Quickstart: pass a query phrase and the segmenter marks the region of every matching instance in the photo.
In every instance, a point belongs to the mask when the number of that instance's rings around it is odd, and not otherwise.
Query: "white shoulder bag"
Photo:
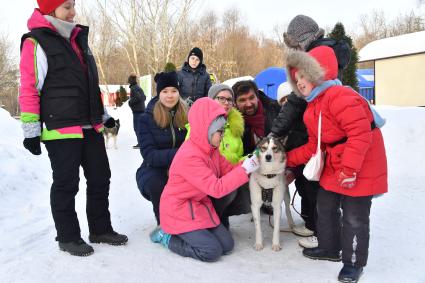
[[[309,161],[307,163],[303,171],[303,175],[305,176],[307,180],[314,181],[319,181],[323,170],[325,158],[325,152],[321,150],[321,111],[319,115],[318,130],[318,136],[317,149],[315,154],[313,154]]]

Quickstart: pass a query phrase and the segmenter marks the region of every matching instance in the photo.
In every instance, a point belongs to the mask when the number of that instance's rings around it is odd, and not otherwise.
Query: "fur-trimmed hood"
[[[237,137],[241,137],[243,136],[244,128],[244,120],[242,115],[236,108],[232,108],[228,114],[228,125],[231,132],[233,136]]]
[[[287,78],[297,96],[301,96],[301,93],[299,92],[291,72],[295,69],[302,74],[305,78],[316,86],[321,85],[324,81],[336,79],[338,74],[338,65],[336,56],[332,48],[325,46],[320,46],[313,49],[307,53],[302,51],[293,50],[289,50],[287,54],[286,67],[288,75]]]

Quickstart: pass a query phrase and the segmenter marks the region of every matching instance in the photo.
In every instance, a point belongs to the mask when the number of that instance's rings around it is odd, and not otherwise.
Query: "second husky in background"
[[[117,149],[117,145],[116,140],[117,142],[117,137],[120,127],[120,122],[118,118],[116,121],[115,119],[115,126],[111,128],[106,128],[105,126],[104,130],[105,144],[106,149],[107,149],[109,148],[108,143],[109,145],[109,140],[111,137],[113,141],[113,145],[114,149]]]

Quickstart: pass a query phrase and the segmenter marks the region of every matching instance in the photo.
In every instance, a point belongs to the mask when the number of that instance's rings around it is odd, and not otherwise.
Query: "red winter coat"
[[[387,192],[387,163],[385,149],[382,134],[379,128],[371,129],[371,124],[373,120],[373,115],[367,102],[358,94],[351,89],[343,86],[332,86],[321,93],[309,102],[303,118],[308,131],[309,139],[308,143],[289,152],[287,164],[293,166],[306,163],[315,152],[317,146],[318,124],[319,114],[322,110],[322,124],[321,139],[322,147],[326,152],[325,166],[320,181],[320,186],[326,190],[349,196],[365,196],[379,194]],[[358,172],[355,186],[349,189],[340,187],[337,180],[338,174],[344,168]],[[336,64],[327,64],[319,58],[322,67],[327,73],[332,72],[336,74]],[[315,52],[314,56],[321,56],[329,50],[320,48],[320,52]],[[336,145],[332,145],[345,137],[347,138],[346,142]]]
[[[162,229],[168,234],[179,234],[196,230],[215,227],[219,225],[220,221],[209,197],[220,198],[235,190],[248,181],[248,176],[243,168],[239,165],[233,166],[221,155],[218,149],[211,146],[208,141],[208,128],[212,121],[220,115],[225,115],[223,108],[215,101],[209,98],[201,98],[194,103],[189,112],[189,122],[191,126],[190,138],[183,143],[174,158],[170,168],[168,182],[161,196],[160,205],[160,221]]]

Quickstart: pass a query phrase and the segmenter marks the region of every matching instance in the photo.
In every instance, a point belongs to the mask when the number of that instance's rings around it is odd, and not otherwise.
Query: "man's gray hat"
[[[221,115],[212,121],[208,129],[208,140],[211,145],[211,139],[213,134],[219,130],[223,129],[227,122],[226,118],[222,115]]]
[[[324,35],[324,30],[318,26],[318,24],[311,18],[307,16],[303,15],[298,15],[292,19],[288,26],[287,31],[283,35],[285,44],[290,48],[296,49],[300,48],[302,51],[306,51],[306,49],[311,43]]]
[[[215,85],[211,86],[208,92],[208,97],[212,99],[215,99],[218,93],[224,90],[228,90],[231,94],[233,98],[234,96],[233,90],[227,85],[225,84],[213,84]]]

